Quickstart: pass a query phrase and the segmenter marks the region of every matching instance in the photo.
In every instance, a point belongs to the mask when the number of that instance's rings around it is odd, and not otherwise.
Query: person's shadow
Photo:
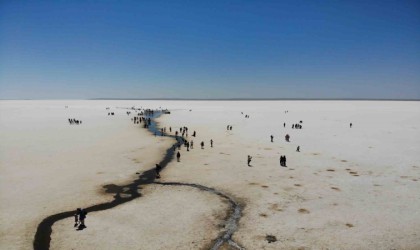
[[[75,230],[80,231],[81,231],[85,229],[86,228],[88,228],[84,225],[79,225],[77,229]]]

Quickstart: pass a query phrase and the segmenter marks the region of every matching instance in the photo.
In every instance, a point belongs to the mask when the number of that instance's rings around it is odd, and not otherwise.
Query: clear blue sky
[[[79,99],[104,97],[119,98],[385,98],[420,99],[420,1],[368,1],[312,1],[82,1],[22,1],[2,0],[0,4],[0,99]]]

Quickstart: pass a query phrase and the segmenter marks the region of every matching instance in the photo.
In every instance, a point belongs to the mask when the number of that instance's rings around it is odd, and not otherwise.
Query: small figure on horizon
[[[177,153],[177,162],[180,162],[180,159],[181,155],[179,151]]]
[[[192,136],[195,137],[196,137],[196,131],[194,131]]]
[[[298,152],[300,152],[300,146],[298,146],[296,150]]]
[[[352,128],[352,123],[350,123],[350,128]]]
[[[273,137],[274,139],[273,135],[269,136],[271,137],[271,142],[273,142]]]
[[[250,164],[252,159],[253,158],[249,155],[248,154],[247,161],[248,166],[250,166]]]
[[[213,146],[213,140],[211,138],[210,142],[212,148]]]
[[[291,142],[288,140],[290,140],[290,136],[287,134],[286,133],[285,139],[287,142]]]
[[[201,149],[204,149],[204,141],[202,141],[201,144]]]
[[[285,128],[286,124],[286,123],[283,124]]]

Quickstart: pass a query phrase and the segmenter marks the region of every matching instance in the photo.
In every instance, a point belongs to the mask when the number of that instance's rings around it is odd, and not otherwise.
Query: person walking
[[[161,167],[159,164],[156,164],[155,171],[156,175],[156,179],[160,179],[160,175]]]
[[[250,166],[250,164],[252,159],[253,158],[249,155],[248,154],[247,161],[248,166]]]
[[[211,138],[210,142],[212,148],[213,146],[213,140]]]
[[[181,155],[179,151],[177,153],[177,161],[180,162],[180,159]]]
[[[273,142],[273,137],[274,139],[273,135],[269,136],[271,137],[271,142]]]
[[[85,225],[85,220],[87,213],[88,212],[84,209],[78,208],[79,222],[78,230],[82,230],[87,227]]]

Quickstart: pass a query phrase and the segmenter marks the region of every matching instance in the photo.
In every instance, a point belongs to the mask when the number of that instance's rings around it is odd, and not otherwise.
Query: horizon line
[[[55,99],[41,98],[39,99],[35,98],[13,99],[0,99],[1,101],[10,100],[154,100],[177,101],[312,101],[310,100],[317,101],[317,100],[324,101],[420,101],[420,99],[410,98],[411,99],[388,98],[93,98],[71,99],[59,98]]]

